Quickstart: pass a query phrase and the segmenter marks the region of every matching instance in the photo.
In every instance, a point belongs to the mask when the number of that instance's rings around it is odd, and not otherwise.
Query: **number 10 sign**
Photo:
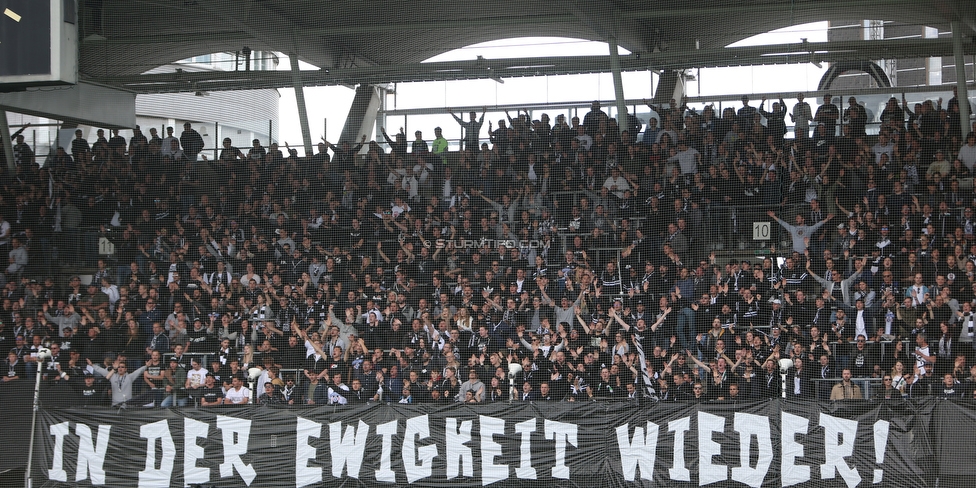
[[[753,240],[770,240],[771,226],[771,222],[753,222]]]

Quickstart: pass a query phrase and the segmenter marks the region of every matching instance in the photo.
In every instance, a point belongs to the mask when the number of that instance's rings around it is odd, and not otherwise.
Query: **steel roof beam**
[[[641,71],[649,69],[669,69],[674,70],[707,67],[790,64],[805,64],[815,59],[819,62],[833,62],[872,59],[899,59],[936,56],[950,56],[954,53],[951,39],[902,39],[898,40],[832,42],[759,46],[636,54],[620,57],[621,71]],[[301,71],[300,76],[304,86],[320,86],[479,79],[608,72],[609,56],[579,56],[575,57],[547,57],[487,60],[488,71],[484,61],[477,60]],[[295,81],[288,71],[209,71],[201,72],[163,73],[117,77],[96,77],[93,81],[143,93],[156,93],[205,90],[211,91],[291,87]],[[976,54],[976,45],[970,43],[965,46],[966,54]]]

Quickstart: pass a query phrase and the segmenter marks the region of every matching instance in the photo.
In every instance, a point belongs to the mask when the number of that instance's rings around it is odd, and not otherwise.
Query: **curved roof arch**
[[[487,59],[526,58],[536,58],[567,56],[596,56],[608,54],[609,47],[606,43],[596,40],[554,36],[528,36],[496,39],[466,45],[436,55],[421,62],[428,63],[474,59],[481,56]],[[621,55],[630,54],[625,50]]]

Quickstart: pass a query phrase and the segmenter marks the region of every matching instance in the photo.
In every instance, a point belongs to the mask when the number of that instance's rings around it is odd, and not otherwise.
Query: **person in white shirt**
[[[120,298],[120,293],[118,287],[110,282],[110,279],[107,277],[103,277],[101,281],[101,291],[108,296],[110,307],[113,312],[116,305]]]
[[[790,118],[794,122],[796,138],[801,139],[809,139],[809,129],[810,123],[813,119],[812,109],[808,103],[804,101],[804,95],[798,92],[797,97],[798,101],[794,106]]]
[[[865,303],[863,299],[856,299],[854,308],[849,311],[850,314],[855,326],[854,337],[862,336],[867,337],[870,335],[867,329],[870,320],[869,312],[865,308]]]
[[[11,240],[12,249],[8,253],[8,260],[9,264],[6,269],[7,275],[15,273],[23,269],[28,265],[29,261],[28,253],[26,248],[21,246],[20,241],[15,238]]]
[[[346,396],[350,391],[349,387],[342,382],[342,373],[335,373],[333,376],[333,383],[329,386],[328,391],[329,404],[333,405],[337,404],[344,405],[348,402]]]
[[[914,353],[916,360],[916,367],[919,372],[919,376],[924,376],[931,373],[937,356],[931,355],[925,332],[921,332],[916,335],[916,346]]]
[[[577,134],[574,139],[579,143],[579,147],[584,151],[589,151],[589,150],[593,143],[593,139],[591,135],[586,134],[585,129],[580,125],[577,130]]]
[[[631,189],[631,187],[627,180],[620,174],[620,170],[615,167],[611,170],[611,174],[604,182],[603,187],[607,189],[619,198],[623,198],[624,192]]]
[[[245,274],[240,277],[241,284],[246,286],[249,282],[253,280],[257,284],[261,284],[261,277],[254,272],[254,267],[252,263],[246,263],[246,270]]]
[[[878,142],[872,147],[872,151],[875,157],[875,163],[879,164],[883,155],[887,154],[889,161],[894,157],[894,143],[890,141],[888,136],[886,133],[882,132],[879,136]]]
[[[205,384],[206,377],[208,373],[207,369],[202,367],[201,363],[199,358],[194,357],[191,361],[191,368],[187,373],[187,378],[185,384],[185,388],[192,390],[197,390],[203,388]]]
[[[402,190],[406,192],[409,200],[417,200],[419,191],[419,173],[420,169],[419,165],[413,168],[412,172],[404,176],[400,185]]]
[[[0,214],[0,249],[5,249],[10,244],[11,228],[11,224],[5,219]]]
[[[960,160],[967,169],[972,172],[976,166],[976,133],[972,132],[967,135],[966,142],[959,150],[957,159]]]
[[[167,127],[167,136],[161,140],[160,153],[164,158],[174,158],[176,151],[179,151],[179,139],[173,135],[174,127]],[[176,146],[173,146],[173,142],[175,142]]]
[[[245,404],[249,402],[250,398],[250,390],[243,386],[243,382],[240,376],[234,376],[232,379],[232,387],[224,394],[224,404]]]
[[[698,173],[698,168],[701,164],[701,154],[694,148],[688,146],[687,142],[682,140],[678,142],[678,150],[676,154],[668,158],[667,162],[672,163],[677,162],[679,166],[681,174],[685,175]]]
[[[186,156],[182,149],[180,149],[178,140],[172,140],[169,144],[169,149],[163,157],[175,162],[178,162],[185,159]]]

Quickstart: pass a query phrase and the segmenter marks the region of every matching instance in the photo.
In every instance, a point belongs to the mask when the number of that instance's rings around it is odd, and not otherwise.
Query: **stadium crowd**
[[[976,396],[976,223],[973,188],[976,134],[962,140],[957,98],[914,105],[892,98],[880,117],[880,135],[866,136],[867,112],[854,98],[835,105],[828,94],[815,109],[800,96],[792,109],[782,101],[715,110],[709,105],[699,112],[676,100],[657,107],[647,127],[631,115],[622,131],[596,101],[582,118],[519,113],[483,127],[485,112],[454,117],[465,131],[462,151],[451,151],[439,127],[433,140],[381,130],[381,141],[320,142],[317,153],[302,158],[287,145],[238,149],[226,138],[215,159],[205,156],[202,138],[188,122],[180,135],[102,133],[90,145],[80,130],[71,144],[39,164],[19,133],[13,134],[16,174],[6,174],[0,196],[0,252],[9,256],[0,311],[0,348],[9,351],[3,383],[42,377],[45,387],[73,394],[79,404],[214,405],[249,401],[248,373],[254,371],[259,404],[429,403],[654,398],[665,401],[760,399],[783,396],[817,399],[861,398],[863,380],[881,381],[874,398]],[[777,235],[763,260],[728,260],[728,250],[751,238],[752,221],[776,219]],[[792,359],[785,383],[780,380],[780,359]],[[38,362],[38,351],[47,345],[53,358]],[[106,239],[115,247],[111,255],[98,254]],[[795,138],[787,138],[787,116],[796,128]]]

